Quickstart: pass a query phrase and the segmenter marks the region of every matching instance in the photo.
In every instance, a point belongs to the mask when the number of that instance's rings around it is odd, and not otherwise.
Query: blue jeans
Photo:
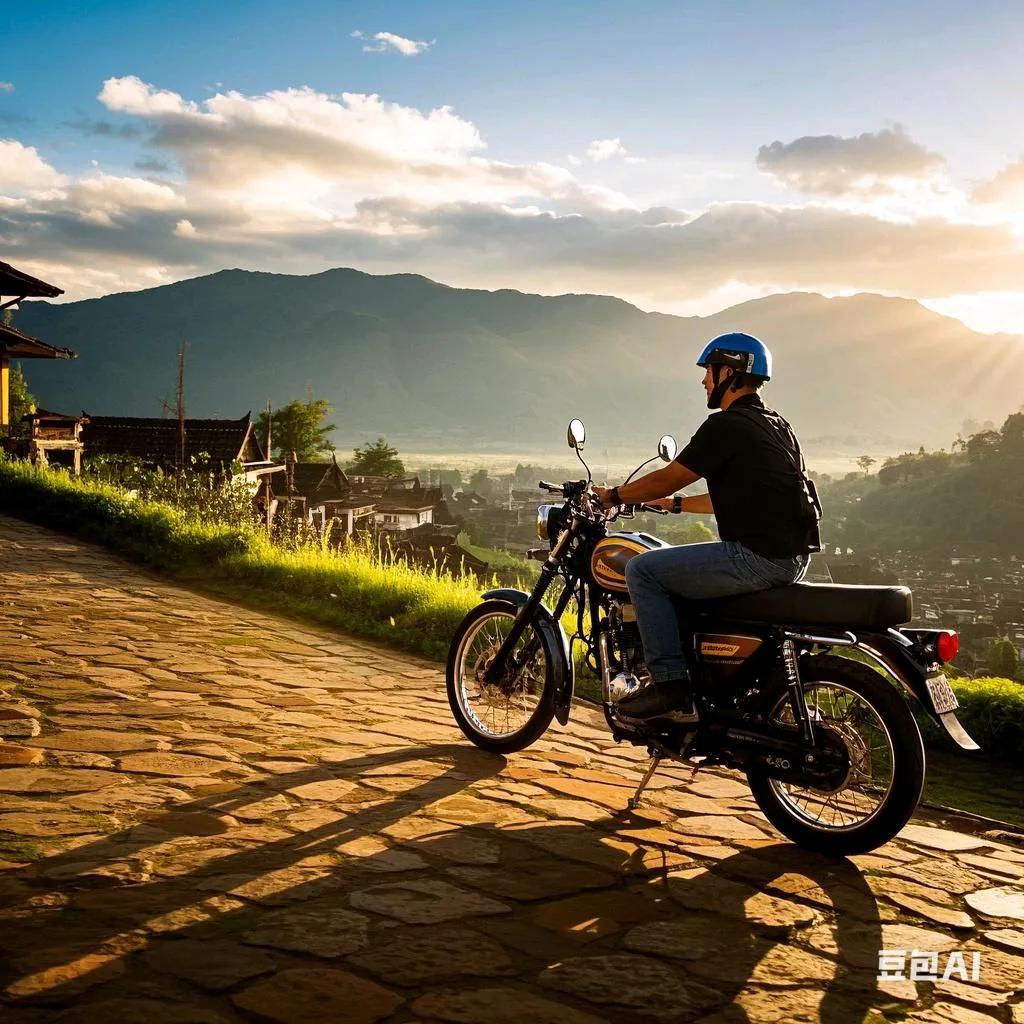
[[[653,681],[686,679],[688,674],[680,639],[678,621],[672,598],[705,599],[735,595],[787,585],[802,579],[809,565],[809,556],[771,558],[759,555],[735,541],[690,544],[651,551],[633,557],[626,564],[626,582],[636,613],[647,665]]]

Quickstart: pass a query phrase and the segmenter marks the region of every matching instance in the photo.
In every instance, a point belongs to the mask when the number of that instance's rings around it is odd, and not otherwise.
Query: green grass
[[[6,841],[0,840],[0,860],[5,860],[15,863],[34,862],[46,858],[46,852],[39,844],[29,840],[16,840]]]
[[[1007,822],[1024,828],[1024,807],[1021,802],[1024,791],[1024,767],[1006,762],[997,762],[970,752],[963,752],[946,748],[931,747],[927,752],[927,775],[923,800]]]
[[[537,577],[539,570],[539,563],[534,563],[506,551],[460,541],[460,545],[471,554],[485,562],[490,568],[513,569],[521,571],[525,579],[532,580]]]

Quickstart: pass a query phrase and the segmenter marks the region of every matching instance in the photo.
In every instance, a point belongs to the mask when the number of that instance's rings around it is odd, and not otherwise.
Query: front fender
[[[538,628],[548,636],[553,650],[561,652],[561,656],[553,667],[555,675],[555,716],[561,725],[567,724],[574,690],[574,669],[569,641],[561,624],[542,604],[538,609]],[[504,600],[520,609],[529,600],[530,594],[514,588],[500,588],[487,591],[481,596],[485,599]]]
[[[863,634],[858,637],[855,647],[874,659],[896,679],[906,691],[914,696],[932,719],[963,750],[979,750],[979,746],[966,731],[953,711],[937,713],[926,683],[928,677],[935,674],[910,655],[907,649],[893,637],[883,634]]]

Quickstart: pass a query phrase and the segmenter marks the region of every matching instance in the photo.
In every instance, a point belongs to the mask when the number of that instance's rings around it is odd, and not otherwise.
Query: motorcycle
[[[601,682],[604,717],[615,741],[646,747],[652,761],[628,805],[633,810],[663,758],[681,761],[695,770],[716,765],[743,772],[760,810],[777,830],[802,847],[838,857],[866,852],[887,842],[905,826],[919,802],[925,775],[925,755],[912,701],[963,750],[979,749],[955,716],[958,702],[941,667],[956,656],[960,640],[953,630],[906,628],[912,617],[912,595],[906,587],[799,583],[738,596],[677,604],[679,628],[700,722],[675,724],[669,717],[638,722],[619,713],[618,699],[649,681],[635,613],[625,583],[628,559],[671,545],[645,532],[609,532],[609,525],[642,512],[665,513],[649,505],[603,508],[591,492],[592,475],[582,455],[586,427],[576,418],[568,425],[568,442],[587,471],[586,480],[538,484],[562,500],[538,507],[537,536],[548,543],[530,554],[544,563],[532,592],[506,588],[489,590],[455,631],[447,663],[447,693],[453,715],[465,736],[483,750],[507,754],[526,748],[546,732],[553,718],[566,725],[574,689],[573,642],[582,643],[585,663]],[[677,443],[665,434],[655,455],[630,475],[659,458],[671,462]],[[561,622],[574,603],[575,627],[568,638]],[[563,589],[550,608],[543,602],[557,579]]]

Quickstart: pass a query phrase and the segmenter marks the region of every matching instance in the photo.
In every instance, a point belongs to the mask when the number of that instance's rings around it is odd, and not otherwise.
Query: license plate
[[[959,705],[957,697],[950,686],[944,674],[940,674],[925,680],[936,713],[941,714],[955,710]]]

